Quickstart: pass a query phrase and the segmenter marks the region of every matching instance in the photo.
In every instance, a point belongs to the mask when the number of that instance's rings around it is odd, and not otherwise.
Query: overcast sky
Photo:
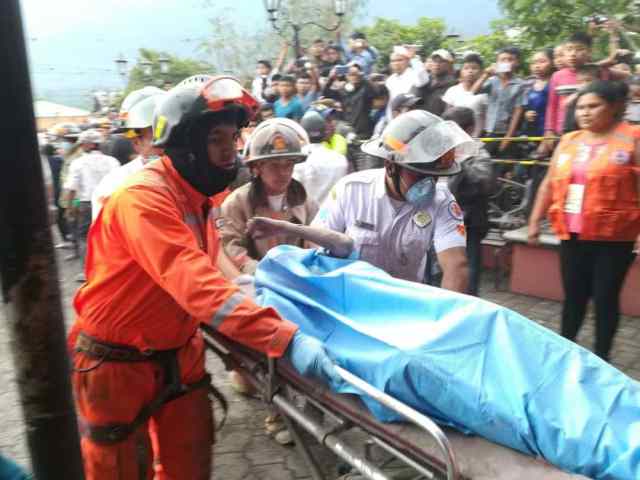
[[[207,0],[22,0],[23,15],[27,33],[34,89],[38,97],[73,105],[81,105],[91,92],[96,89],[121,87],[121,80],[117,75],[114,60],[121,53],[131,62],[135,61],[139,47],[159,49],[179,55],[198,57],[196,48],[209,31],[208,19],[216,11],[235,12],[239,25],[250,25],[255,22],[267,22],[261,0],[211,0],[216,8],[206,8]],[[418,16],[441,17],[455,32],[473,36],[488,31],[490,21],[499,17],[496,0],[396,0],[392,3],[387,0],[370,0],[365,23],[371,22],[375,17],[395,18],[405,23],[413,23]]]

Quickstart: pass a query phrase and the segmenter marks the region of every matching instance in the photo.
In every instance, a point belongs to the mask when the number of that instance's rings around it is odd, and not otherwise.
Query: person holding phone
[[[348,63],[356,62],[362,66],[362,69],[365,75],[369,75],[371,72],[373,67],[379,56],[378,51],[373,47],[369,45],[365,34],[361,32],[355,32],[351,35],[346,53],[346,58]]]
[[[420,99],[418,108],[425,110],[436,115],[441,115],[446,110],[447,105],[443,99],[444,94],[458,82],[452,74],[453,56],[447,49],[439,49],[430,54],[429,81],[421,86],[414,86],[411,92]]]
[[[554,73],[549,82],[549,95],[545,120],[545,136],[551,137],[562,133],[565,120],[568,97],[562,93],[562,87],[577,85],[577,72],[583,65],[591,63],[593,40],[589,34],[582,32],[574,32],[563,46],[565,67]],[[631,75],[611,68],[617,62],[618,52],[615,42],[611,47],[612,51],[609,58],[596,63],[601,67],[600,79],[605,80],[625,80]],[[551,153],[555,144],[555,140],[547,140],[538,148],[541,153]]]
[[[373,101],[385,86],[379,86],[365,78],[363,68],[358,62],[353,62],[348,65],[338,65],[331,72],[328,80],[321,95],[339,101],[343,107],[343,119],[352,126],[358,138],[365,139],[370,138],[374,127],[374,122],[370,115],[373,105]],[[341,77],[347,81],[338,91],[332,88]]]

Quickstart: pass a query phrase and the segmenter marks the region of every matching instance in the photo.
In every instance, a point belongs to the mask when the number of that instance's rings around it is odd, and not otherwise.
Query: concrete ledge
[[[518,243],[522,243],[526,244],[528,240],[528,227],[525,226],[516,230],[508,231],[504,233],[503,238],[509,242]],[[552,233],[547,233],[543,231],[539,238],[540,245],[545,246],[552,247],[556,247],[560,245],[560,240]]]
[[[534,246],[526,244],[527,228],[525,227],[514,231],[505,233],[504,238],[512,243],[512,250],[510,276],[510,291],[517,293],[558,301],[564,301],[564,293],[561,279],[559,253],[557,247],[560,242],[554,235],[541,235],[540,244]],[[620,307],[622,315],[640,316],[640,272],[640,260],[636,259],[627,275],[620,297]]]

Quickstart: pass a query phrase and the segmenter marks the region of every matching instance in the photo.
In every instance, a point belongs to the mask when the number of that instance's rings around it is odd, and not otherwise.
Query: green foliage
[[[455,46],[455,41],[446,38],[446,26],[443,20],[424,17],[420,17],[414,25],[405,25],[396,20],[377,18],[372,26],[360,29],[367,35],[369,43],[377,48],[381,54],[377,65],[382,68],[388,66],[390,54],[394,46],[406,44],[418,44],[423,45],[417,53],[424,58],[436,49]]]
[[[497,52],[502,48],[512,46],[518,47],[521,51],[522,57],[520,73],[525,75],[528,70],[528,61],[536,50],[527,40],[520,29],[510,27],[508,21],[504,20],[498,20],[491,23],[491,32],[487,34],[476,36],[462,43],[455,52],[460,60],[464,54],[468,52],[472,52],[479,53],[485,62],[485,67],[496,61]]]
[[[162,87],[165,82],[169,82],[173,85],[190,76],[202,73],[212,73],[215,71],[213,66],[208,63],[188,58],[182,58],[163,52],[147,49],[139,49],[140,61],[147,60],[151,62],[152,66],[152,74],[148,77],[144,74],[144,70],[139,63],[132,68],[129,75],[129,81],[124,96],[130,92],[148,85],[154,85]],[[163,57],[167,58],[169,68],[166,74],[161,74],[159,59]]]
[[[597,14],[619,18],[625,17],[629,11],[631,0],[499,0],[500,5],[510,25],[523,29],[523,42],[535,48],[557,45],[563,41],[575,31],[586,31],[588,26],[584,18]]]
[[[508,28],[502,20],[492,23],[491,33],[477,36],[465,42],[458,48],[457,53],[462,54],[467,51],[472,51],[480,54],[487,64],[495,61],[496,53],[502,48],[519,43],[514,39],[510,39],[507,35]],[[522,49],[523,45],[517,45]]]

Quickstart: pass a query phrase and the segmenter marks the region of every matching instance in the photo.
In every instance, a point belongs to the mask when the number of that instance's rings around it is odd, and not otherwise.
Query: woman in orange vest
[[[562,278],[565,295],[562,317],[562,335],[571,340],[575,339],[584,318],[589,297],[594,299],[596,315],[595,353],[604,359],[608,359],[619,318],[619,295],[627,272],[635,257],[634,251],[640,244],[640,164],[639,129],[622,121],[628,90],[626,85],[618,82],[598,81],[591,84],[578,94],[575,116],[580,130],[564,135],[556,151],[548,172],[539,189],[529,224],[529,243],[536,244],[540,231],[539,224],[546,212],[557,236],[561,239],[560,255]]]

